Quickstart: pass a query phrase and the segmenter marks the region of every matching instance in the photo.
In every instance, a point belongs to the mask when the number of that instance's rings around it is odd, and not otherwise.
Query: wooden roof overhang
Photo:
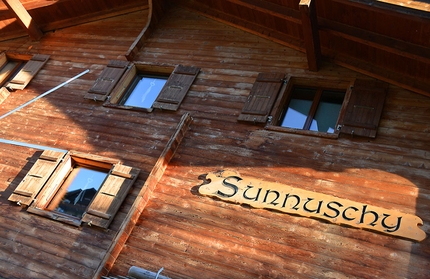
[[[424,2],[414,1],[358,1],[325,0],[321,1],[304,0],[300,1],[236,0],[213,1],[191,0],[180,0],[181,5],[217,20],[307,53],[309,69],[316,71],[323,60],[328,59],[338,64],[365,74],[425,95],[430,96],[430,6]]]
[[[0,41],[21,37],[28,36],[33,40],[39,40],[44,33],[58,29],[76,25],[113,16],[127,13],[149,8],[147,1],[131,0],[117,1],[113,0],[99,1],[56,0],[2,0],[0,3]]]
[[[340,65],[419,93],[430,96],[430,5],[422,1],[370,0],[343,1],[339,0],[326,0],[322,1],[308,0],[297,1],[293,0],[280,1],[258,0],[225,0],[220,1],[182,0],[176,2],[207,16],[307,53],[309,71],[317,71],[325,59],[329,59]],[[150,26],[154,24],[163,13],[163,9],[172,3],[163,0],[157,1],[144,1],[130,0],[118,2],[113,0],[105,1],[91,1],[83,3],[72,0],[49,1],[45,0],[1,0],[0,5],[0,36],[3,40],[19,36],[28,35],[35,40],[39,39],[43,33],[68,26],[148,7],[154,4],[156,11],[149,14],[152,18],[132,47],[136,50],[142,46],[143,35]],[[129,59],[133,54],[127,53]]]

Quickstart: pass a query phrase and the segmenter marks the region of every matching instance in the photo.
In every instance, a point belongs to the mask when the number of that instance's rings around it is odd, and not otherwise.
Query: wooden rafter
[[[314,71],[318,71],[319,63],[321,56],[320,40],[319,38],[317,18],[316,11],[315,1],[309,0],[301,0],[299,4],[299,9],[301,14],[303,31],[305,46],[308,62],[308,66],[309,70]]]
[[[43,35],[43,33],[34,21],[30,15],[24,7],[19,0],[2,0],[5,5],[14,13],[16,18],[19,22],[27,31],[31,39],[35,40],[39,40]]]
[[[148,18],[146,25],[130,47],[125,56],[129,61],[133,61],[136,54],[143,45],[144,42],[148,37],[154,28],[154,27],[162,17],[164,14],[165,10],[167,10],[169,6],[169,1],[165,0],[148,0],[149,9]]]

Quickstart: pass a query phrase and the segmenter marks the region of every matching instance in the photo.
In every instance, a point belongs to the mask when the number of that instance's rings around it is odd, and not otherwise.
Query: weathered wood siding
[[[78,228],[35,215],[29,213],[17,205],[9,203],[7,199],[40,154],[40,150],[0,143],[0,278],[91,278],[99,266],[126,214],[179,120],[180,116],[169,116],[164,119],[152,118],[158,114],[149,114],[145,118],[140,114],[122,110],[104,109],[101,104],[82,98],[111,58],[125,60],[124,55],[145,24],[147,17],[147,9],[141,11],[61,30],[47,34],[37,43],[24,38],[0,42],[0,49],[12,52],[49,54],[51,58],[26,89],[13,92],[5,99],[0,107],[0,116],[62,83],[87,69],[89,73],[26,107],[0,120],[0,138],[68,150],[76,150],[118,159],[124,163],[141,169],[136,186],[124,203],[109,229],[105,231],[92,227],[85,226]]]
[[[197,188],[203,183],[202,174],[222,169],[238,170],[242,175],[293,186],[417,215],[424,220],[424,230],[429,233],[429,127],[428,121],[430,104],[430,98],[391,85],[376,140],[345,136],[336,140],[267,131],[258,126],[237,123],[237,118],[258,73],[265,71],[282,71],[299,76],[318,77],[333,81],[350,80],[362,75],[326,62],[318,73],[306,71],[306,58],[304,54],[182,9],[173,9],[164,17],[135,60],[150,63],[178,63],[201,67],[201,72],[177,113],[190,112],[194,119],[187,134],[118,258],[110,273],[124,275],[133,264],[155,272],[164,267],[163,274],[174,278],[429,278],[429,240],[417,243],[372,232],[326,223],[316,220],[231,204],[198,195]]]
[[[90,73],[0,121],[0,138],[91,153],[118,159],[142,170],[134,186],[108,231],[86,226],[76,228],[29,213],[6,200],[41,152],[29,148],[0,143],[0,278],[91,278],[100,265],[127,213],[183,114],[189,112],[194,119],[179,148],[124,246],[110,273],[124,275],[131,266],[136,265],[155,272],[164,267],[163,275],[179,278],[429,278],[430,238],[419,243],[362,230],[325,223],[317,220],[226,203],[198,195],[197,188],[202,182],[202,174],[221,169],[237,170],[242,175],[289,185],[417,215],[424,220],[423,230],[430,232],[429,189],[429,135],[430,98],[390,85],[377,137],[373,140],[343,136],[337,140],[268,131],[257,125],[237,123],[237,118],[259,72],[284,72],[303,77],[317,77],[336,82],[348,82],[363,75],[325,61],[319,72],[308,72],[306,57],[303,53],[202,16],[182,8],[173,8],[161,20],[136,57],[136,61],[159,65],[186,65],[200,67],[201,71],[177,112],[155,110],[151,113],[108,108],[83,97],[110,59],[125,59],[124,55],[145,24],[147,15],[144,11],[60,30],[45,35],[40,42],[17,39],[0,43],[0,50],[48,54],[52,57],[25,90],[11,93],[0,106],[0,116],[88,68]]]

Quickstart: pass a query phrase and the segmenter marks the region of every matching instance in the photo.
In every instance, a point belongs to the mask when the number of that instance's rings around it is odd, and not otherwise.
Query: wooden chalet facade
[[[371,1],[325,0],[309,1],[275,0],[86,1],[2,0],[0,7],[0,278],[93,278],[126,276],[131,267],[141,268],[171,278],[430,278],[430,201],[430,16],[426,2],[404,1]],[[280,124],[289,102],[310,88],[322,99],[324,92],[342,96],[334,127],[313,131],[314,120],[308,117],[303,128],[285,128]],[[165,85],[150,108],[137,108],[122,102],[132,80],[141,74],[165,76]],[[70,193],[67,202],[63,200],[67,175],[77,165],[107,171],[99,190],[90,189]],[[224,188],[208,195],[204,190],[218,180]],[[71,203],[83,205],[82,215],[72,215]],[[402,236],[394,233],[410,217],[411,222]],[[316,115],[318,108],[314,96],[310,110]],[[18,74],[9,79],[9,73],[19,65]],[[240,201],[227,200],[238,193],[243,196]],[[246,189],[238,188],[242,180]]]

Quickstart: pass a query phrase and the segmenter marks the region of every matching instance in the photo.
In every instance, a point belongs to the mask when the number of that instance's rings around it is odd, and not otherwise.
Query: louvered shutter
[[[25,88],[31,80],[47,62],[50,56],[49,55],[35,54],[13,78],[5,87],[17,90],[17,89],[21,90]]]
[[[285,75],[282,73],[260,73],[257,78],[253,86],[246,102],[238,119],[240,121],[247,121],[257,123],[265,123],[278,94],[282,85]]]
[[[4,84],[6,83],[8,78],[10,78],[19,66],[20,62],[12,61],[10,61],[4,65],[0,72],[0,84]]]
[[[16,66],[17,68],[18,62],[14,62],[10,63],[10,60],[9,62],[6,55],[3,51],[3,53],[0,53],[0,85],[4,85],[2,84],[7,81],[7,80],[12,74],[15,69]]]
[[[10,93],[5,87],[1,87],[0,90],[0,104],[3,103],[4,99],[5,101],[6,99],[10,94]]]
[[[110,60],[108,64],[104,69],[91,88],[83,98],[99,101],[104,101],[118,82],[126,70],[129,63],[128,61]]]
[[[56,168],[65,154],[64,152],[45,150],[29,171],[24,178],[11,195],[8,200],[12,202],[16,202],[27,206],[31,204],[35,197],[39,192],[45,184]]]
[[[171,110],[176,111],[179,107],[181,103],[195,79],[199,72],[200,68],[178,65],[170,76],[154,103],[153,103],[152,107],[167,110]]]
[[[118,104],[124,96],[128,88],[135,78],[136,78],[137,72],[136,66],[133,63],[126,71],[123,75],[118,84],[113,90],[111,93],[109,101],[112,104]]]
[[[7,58],[4,52],[0,53],[0,70],[1,70],[3,66],[7,63]]]
[[[342,122],[340,133],[342,133],[374,138],[375,138],[382,112],[387,90],[387,84],[379,81],[361,80],[356,80],[352,89],[350,99],[347,105],[344,118]]]
[[[87,211],[82,218],[82,222],[91,224],[92,225],[100,227],[107,228],[112,221],[115,215],[136,179],[140,171],[139,169],[126,166],[119,164],[115,164],[111,171],[96,195],[90,204]]]

